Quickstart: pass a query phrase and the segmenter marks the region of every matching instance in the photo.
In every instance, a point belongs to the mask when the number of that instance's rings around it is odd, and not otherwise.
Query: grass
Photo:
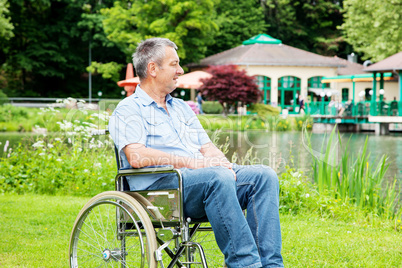
[[[281,215],[281,222],[283,242],[282,252],[286,267],[402,267],[402,233],[388,227],[374,227],[369,225],[323,218],[309,214],[299,214],[295,215]],[[31,195],[21,195],[5,194],[0,196],[0,216],[1,220],[0,229],[0,267],[68,267],[68,246],[70,233],[75,219],[79,211],[89,198],[65,196]]]

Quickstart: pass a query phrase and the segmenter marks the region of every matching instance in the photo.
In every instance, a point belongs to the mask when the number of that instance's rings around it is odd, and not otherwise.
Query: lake
[[[218,143],[223,144],[228,140],[229,143],[227,155],[230,159],[236,151],[239,159],[244,159],[250,148],[253,147],[253,154],[255,162],[269,165],[279,172],[283,171],[286,165],[291,165],[293,160],[294,167],[309,172],[311,169],[312,157],[320,157],[322,144],[326,145],[329,135],[319,134],[311,134],[312,151],[308,148],[306,139],[301,132],[276,132],[249,131],[245,132],[220,132],[218,138]],[[366,138],[368,138],[368,151],[370,154],[370,162],[377,163],[375,161],[380,159],[382,155],[388,155],[390,166],[387,173],[388,178],[397,177],[398,181],[402,181],[402,135],[399,133],[393,133],[383,136],[377,136],[372,133],[341,133],[342,139],[342,146],[335,144],[331,151],[335,157],[335,161],[339,160],[347,142],[349,140],[348,152],[356,156],[363,147]],[[23,133],[0,133],[0,156],[3,155],[5,143],[8,139],[11,147],[15,146],[19,142],[24,138],[28,138],[28,142],[33,142],[36,135]]]

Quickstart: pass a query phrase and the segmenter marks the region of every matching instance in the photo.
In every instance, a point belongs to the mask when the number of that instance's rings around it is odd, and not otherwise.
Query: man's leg
[[[283,267],[283,260],[281,254],[281,235],[279,217],[279,187],[278,178],[275,172],[270,168],[266,166],[244,166],[234,165],[234,170],[237,175],[237,192],[239,201],[242,209],[247,209],[247,221],[255,239],[263,267]]]
[[[261,267],[261,262],[257,247],[253,235],[243,214],[237,197],[236,184],[233,173],[226,168],[220,167],[210,167],[212,168],[194,169],[182,169],[184,204],[184,212],[186,216],[195,219],[199,219],[207,217],[214,231],[217,242],[221,250],[225,256],[225,260],[228,266],[232,268],[253,268]],[[151,190],[154,189],[172,188],[177,187],[177,178],[166,177],[157,181],[147,189]]]

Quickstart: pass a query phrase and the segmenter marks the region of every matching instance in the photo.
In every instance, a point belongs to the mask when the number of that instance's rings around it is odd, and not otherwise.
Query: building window
[[[342,88],[342,101],[348,101],[349,97],[349,88]]]
[[[321,82],[323,76],[316,76],[308,79],[308,88],[323,88],[323,84]],[[329,83],[324,83],[324,88],[328,88],[330,87]]]
[[[284,108],[289,109],[290,112],[296,112],[296,108],[298,105],[298,97],[300,94],[300,86],[301,82],[300,78],[292,76],[285,76],[278,79],[278,99],[281,106],[283,110]]]
[[[256,84],[257,84],[259,89],[264,92],[263,93],[262,101],[264,104],[268,104],[270,99],[271,81],[271,80],[269,77],[257,75],[256,77],[255,75],[256,80]]]

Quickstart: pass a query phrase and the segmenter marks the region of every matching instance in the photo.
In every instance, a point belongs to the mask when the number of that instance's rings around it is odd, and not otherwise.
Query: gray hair
[[[177,45],[173,42],[166,38],[151,38],[141,42],[137,47],[135,52],[133,55],[133,61],[134,65],[137,75],[140,79],[145,79],[147,76],[147,71],[148,63],[152,61],[158,64],[160,67],[165,56],[165,47],[169,46],[177,50]]]

